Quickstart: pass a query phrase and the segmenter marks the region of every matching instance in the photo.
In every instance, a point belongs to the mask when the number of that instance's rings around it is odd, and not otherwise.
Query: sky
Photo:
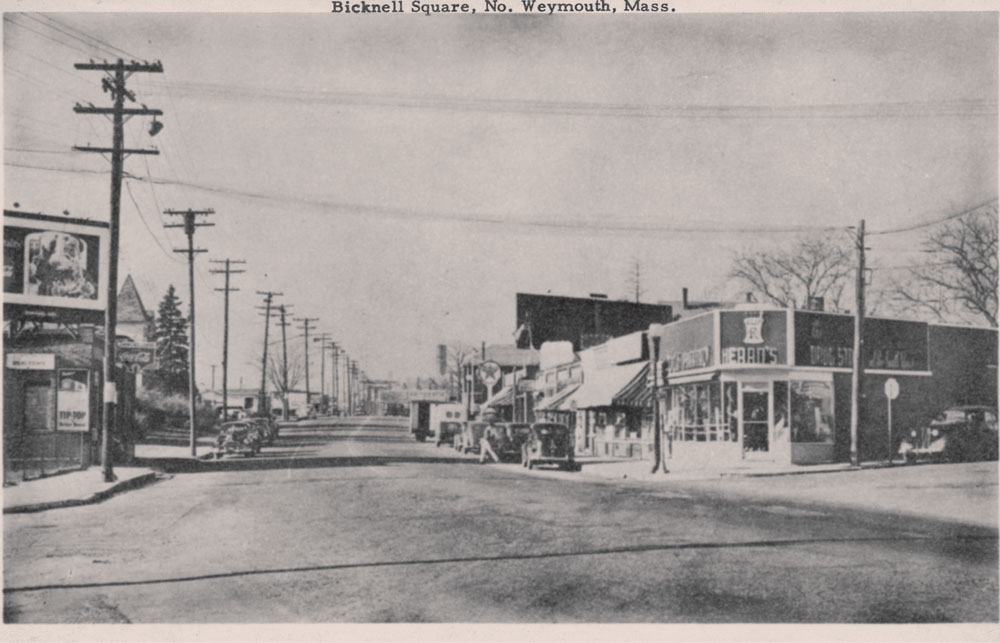
[[[171,283],[187,306],[187,275],[181,231],[164,229],[163,209],[213,208],[215,227],[198,229],[197,287],[198,381],[208,388],[212,364],[221,364],[223,280],[207,259],[245,259],[247,273],[232,277],[229,387],[257,385],[264,327],[257,290],[281,291],[294,316],[319,317],[316,327],[341,344],[372,378],[432,376],[438,343],[512,343],[516,292],[633,297],[629,274],[639,263],[643,301],[677,300],[685,286],[693,299],[735,297],[741,288],[726,279],[733,251],[790,244],[803,231],[840,237],[862,217],[870,230],[885,231],[947,216],[997,197],[997,15],[982,13],[699,14],[587,16],[342,16],[317,7],[311,14],[94,13],[4,14],[4,207],[104,220],[108,218],[109,164],[98,155],[72,152],[71,145],[110,145],[110,125],[103,117],[73,114],[74,102],[110,105],[97,72],[76,71],[72,64],[120,55],[163,62],[164,74],[134,74],[127,83],[140,103],[163,110],[164,131],[151,139],[148,117],[136,117],[124,126],[129,147],[158,147],[160,156],[129,156],[122,196],[121,279],[131,273],[148,309],[154,309]],[[877,266],[919,263],[920,231],[871,237],[869,258]],[[311,368],[313,391],[319,384],[315,352]]]

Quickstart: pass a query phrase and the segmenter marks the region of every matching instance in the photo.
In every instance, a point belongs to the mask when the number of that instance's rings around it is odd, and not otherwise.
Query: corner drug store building
[[[717,464],[754,460],[807,464],[849,460],[854,317],[850,315],[761,307],[735,310],[717,310],[662,326],[659,358],[667,363],[668,377],[662,402],[667,458]],[[867,317],[863,332],[864,376],[858,434],[860,459],[886,458],[890,448],[884,382],[892,376],[899,382],[900,395],[893,403],[892,450],[897,449],[902,436],[950,406],[964,404],[997,405],[997,330]]]

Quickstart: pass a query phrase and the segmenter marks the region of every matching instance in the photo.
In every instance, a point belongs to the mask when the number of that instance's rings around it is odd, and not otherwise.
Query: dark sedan
[[[909,462],[914,462],[920,459],[953,462],[987,460],[996,460],[998,456],[998,438],[997,409],[987,406],[957,406],[945,410],[926,426],[912,430],[909,435],[904,437],[898,452]]]

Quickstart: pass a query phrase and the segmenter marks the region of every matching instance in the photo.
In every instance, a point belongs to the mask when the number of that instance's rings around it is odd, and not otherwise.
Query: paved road
[[[482,465],[447,448],[415,443],[404,430],[364,420],[358,425],[304,423],[285,429],[279,441],[257,458],[201,463],[151,487],[112,498],[98,505],[5,517],[4,617],[9,622],[716,622],[994,622],[998,621],[997,531],[737,498],[720,498],[683,485],[637,486],[528,472],[515,465]]]

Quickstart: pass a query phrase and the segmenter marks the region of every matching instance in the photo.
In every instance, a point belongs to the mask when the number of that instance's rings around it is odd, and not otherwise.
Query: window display
[[[722,385],[718,382],[701,383],[671,387],[668,416],[668,425],[674,440],[696,442],[735,441],[738,429],[738,424],[729,425],[729,411],[723,412],[722,403]],[[733,411],[735,415],[735,397],[733,397]],[[727,384],[727,405],[729,402],[729,394]]]
[[[808,381],[791,381],[790,386],[791,425],[793,442],[809,442],[832,443],[834,422],[834,394],[832,382]]]

